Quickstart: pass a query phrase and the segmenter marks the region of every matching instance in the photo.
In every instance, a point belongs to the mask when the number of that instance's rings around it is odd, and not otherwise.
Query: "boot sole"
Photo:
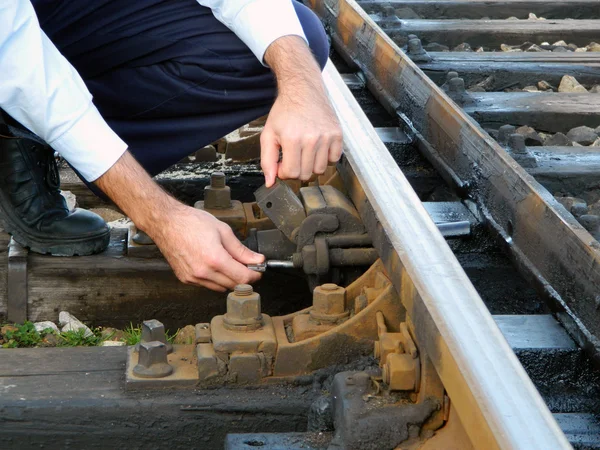
[[[100,234],[88,236],[81,238],[46,238],[33,236],[28,232],[23,230],[13,218],[11,213],[6,209],[4,195],[0,195],[0,223],[6,232],[10,234],[16,242],[36,253],[45,254],[49,254],[53,256],[85,256],[103,252],[107,247],[110,240],[110,229]]]

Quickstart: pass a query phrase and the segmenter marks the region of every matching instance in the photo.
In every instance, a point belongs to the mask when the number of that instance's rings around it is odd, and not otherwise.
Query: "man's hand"
[[[179,280],[185,283],[199,285],[218,291],[234,288],[236,284],[252,283],[260,279],[260,274],[247,268],[245,264],[258,264],[264,262],[264,257],[249,250],[236,238],[229,226],[215,218],[210,214],[182,204],[165,193],[149,176],[127,151],[96,183],[133,221],[153,239],[173,269]]]
[[[273,186],[276,178],[308,180],[313,173],[323,174],[328,164],[338,162],[342,152],[342,132],[335,113],[327,96],[318,65],[305,42],[297,36],[287,36],[278,39],[270,45],[265,54],[265,60],[272,69],[276,77],[278,86],[278,96],[271,110],[261,137],[261,164],[265,177],[267,187]],[[283,156],[279,163],[279,152],[280,148]]]
[[[246,247],[237,239],[229,226],[208,213],[181,204],[171,212],[171,219],[162,224],[159,229],[154,231],[152,237],[173,269],[178,279],[187,284],[201,285],[217,291],[232,289],[238,284],[249,284],[259,280],[261,275],[248,269],[244,264],[257,264],[264,261],[264,257],[253,252]]]

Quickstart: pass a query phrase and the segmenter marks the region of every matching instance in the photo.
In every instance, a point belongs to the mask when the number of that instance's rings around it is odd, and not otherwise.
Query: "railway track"
[[[582,197],[592,204],[594,174],[582,174],[581,159],[593,172],[594,148],[586,148],[585,158],[547,147],[518,146],[519,137],[511,137],[512,148],[501,147],[489,133],[503,125],[533,125],[532,116],[510,113],[524,96],[497,88],[514,82],[511,68],[486,93],[467,90],[492,76],[494,69],[481,69],[486,60],[506,65],[512,54],[518,77],[544,75],[547,83],[557,83],[544,67],[563,67],[587,85],[596,81],[593,55],[550,54],[432,53],[424,55],[411,35],[417,29],[445,30],[445,19],[481,20],[484,6],[492,21],[502,19],[507,4],[514,15],[527,11],[552,20],[573,9],[592,23],[598,2],[363,1],[336,0],[311,0],[311,5],[327,25],[336,51],[323,76],[345,131],[345,157],[337,168],[295,194],[283,185],[251,202],[250,193],[261,184],[257,166],[203,165],[228,173],[234,197],[246,202],[231,205],[231,215],[215,209],[250,244],[279,258],[301,260],[300,271],[274,271],[254,289],[262,295],[262,321],[231,325],[237,303],[256,301],[237,292],[224,316],[224,297],[178,284],[156,249],[135,243],[135,228],[113,230],[112,245],[104,255],[73,259],[31,255],[11,242],[3,266],[8,282],[0,298],[0,309],[15,321],[52,319],[60,309],[68,309],[87,322],[118,325],[156,317],[172,328],[197,320],[196,341],[166,356],[160,323],[145,322],[145,343],[137,348],[41,349],[0,350],[0,442],[6,448],[44,445],[101,447],[134,443],[138,446],[195,445],[204,448],[464,448],[581,448],[600,448],[597,357],[598,242],[552,195]],[[160,179],[163,185],[188,202],[196,200],[211,171],[187,164]],[[63,179],[86,207],[97,204],[66,172]],[[289,219],[298,220],[294,246],[284,245]],[[594,125],[595,105],[590,100],[587,112],[571,120]],[[141,372],[166,370],[160,358],[167,358],[172,373],[153,378],[139,377]],[[550,171],[542,152],[553,152],[550,161],[572,161]],[[397,14],[408,7],[428,25],[413,17],[408,25]],[[491,117],[487,105],[501,100],[505,112]],[[582,201],[560,199],[575,212],[583,212]],[[578,46],[591,36],[594,23],[585,24]],[[413,49],[414,63],[397,46],[407,44]],[[489,34],[477,30],[470,45],[489,45],[475,40]],[[297,202],[296,216],[278,205]],[[506,31],[521,37],[525,25]],[[478,24],[454,23],[456,31]],[[583,79],[575,66],[586,67]],[[332,289],[330,281],[346,287]]]

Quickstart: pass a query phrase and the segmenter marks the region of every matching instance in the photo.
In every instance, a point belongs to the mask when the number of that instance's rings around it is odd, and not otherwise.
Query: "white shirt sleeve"
[[[264,66],[264,54],[271,43],[282,36],[295,35],[301,37],[308,43],[302,27],[292,4],[291,0],[196,0],[202,5],[211,8],[215,17],[234,32],[250,49]]]
[[[97,179],[113,165],[125,151],[127,146],[108,126],[92,102],[92,97],[78,73],[60,53],[40,28],[35,12],[29,0],[0,1],[0,107],[22,124],[46,141],[53,149],[57,151],[89,181]]]

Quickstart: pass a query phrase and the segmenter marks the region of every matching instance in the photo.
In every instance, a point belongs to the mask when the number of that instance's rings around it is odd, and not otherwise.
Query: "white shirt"
[[[43,139],[58,152],[88,180],[93,181],[106,172],[125,152],[127,145],[110,129],[92,102],[92,97],[78,73],[61,54],[41,29],[30,0],[0,0],[0,107],[18,121]],[[233,31],[251,50],[261,62],[269,45],[281,36],[296,35],[306,39],[291,0],[197,0],[200,4],[211,8],[215,17]]]

